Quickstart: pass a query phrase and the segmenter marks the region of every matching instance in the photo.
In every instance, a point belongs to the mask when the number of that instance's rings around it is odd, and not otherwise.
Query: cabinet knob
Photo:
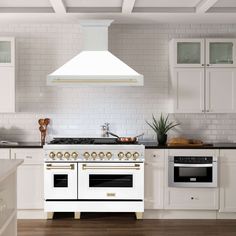
[[[202,66],[205,66],[205,64],[202,64]]]
[[[156,158],[159,156],[155,154],[154,153],[153,157]]]
[[[211,64],[207,64],[208,68],[210,65]]]

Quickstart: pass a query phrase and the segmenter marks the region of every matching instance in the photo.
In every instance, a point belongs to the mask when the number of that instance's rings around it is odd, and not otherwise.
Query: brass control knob
[[[105,156],[104,152],[100,152],[99,155],[100,160],[102,160]]]
[[[78,155],[78,153],[74,152],[70,155],[75,159],[77,159]]]
[[[70,153],[69,152],[65,152],[64,155],[65,158],[68,159],[70,158]]]
[[[135,152],[133,155],[133,159],[135,160],[139,158],[139,156],[140,156],[138,152]]]
[[[119,160],[122,160],[120,159],[124,158],[124,156],[125,156],[123,152],[119,152],[118,155]]]
[[[129,152],[126,153],[126,158],[129,159],[132,157],[132,154]]]
[[[92,152],[91,155],[94,161],[96,159],[97,155],[97,153],[96,152]]]
[[[111,159],[112,155],[112,153],[111,152],[107,152],[106,155],[106,157],[109,159],[107,160]]]
[[[57,156],[59,159],[62,159],[63,155],[60,151],[59,153],[58,151]]]
[[[49,155],[49,156],[51,159],[55,159],[55,153],[54,152],[50,152]]]
[[[87,152],[86,151],[83,155],[86,160],[88,160],[90,156],[91,155]]]

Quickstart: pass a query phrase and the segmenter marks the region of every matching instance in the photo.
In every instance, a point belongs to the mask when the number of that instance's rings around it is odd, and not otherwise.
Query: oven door
[[[77,163],[45,163],[44,166],[44,196],[46,200],[53,199],[77,199]]]
[[[78,163],[78,199],[118,199],[143,200],[144,194],[143,190],[144,184],[144,170],[143,163]]]

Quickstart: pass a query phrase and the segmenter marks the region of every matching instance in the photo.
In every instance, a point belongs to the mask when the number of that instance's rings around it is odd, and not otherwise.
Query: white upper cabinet
[[[173,41],[173,48],[172,53],[174,53],[173,60],[174,67],[204,67],[204,39],[176,39],[174,40]]]
[[[181,113],[236,113],[236,58],[235,60],[236,54],[236,39],[173,39],[170,44],[170,58],[171,90],[170,94],[172,104],[170,112]]]
[[[14,38],[10,37],[0,37],[0,66],[15,66],[15,42]]]
[[[15,112],[15,39],[11,37],[0,37],[0,113],[10,113]]]
[[[236,53],[236,40],[234,39],[206,39],[206,67],[236,67],[236,59],[235,61]]]

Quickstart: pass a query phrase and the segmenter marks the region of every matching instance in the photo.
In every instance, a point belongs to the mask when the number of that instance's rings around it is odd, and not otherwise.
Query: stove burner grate
[[[112,145],[119,144],[123,144],[116,141],[118,140],[115,138],[55,138],[48,144],[53,145],[53,144],[58,145],[74,145],[78,144],[79,145],[84,144],[84,145],[88,144],[105,145],[114,144]],[[128,144],[127,142],[126,144]]]

